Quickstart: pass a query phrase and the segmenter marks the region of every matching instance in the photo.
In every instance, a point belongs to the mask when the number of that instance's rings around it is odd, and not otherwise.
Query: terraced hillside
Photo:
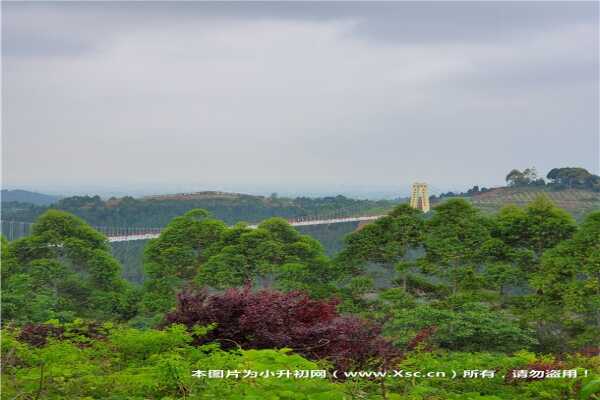
[[[496,188],[484,193],[475,195],[469,198],[472,203],[484,211],[489,212],[495,212],[504,205],[508,204],[525,205],[540,195],[548,196],[555,204],[571,213],[575,218],[579,219],[588,212],[592,210],[600,209],[600,193],[582,189],[574,189],[554,190],[547,188],[522,188],[503,187]]]

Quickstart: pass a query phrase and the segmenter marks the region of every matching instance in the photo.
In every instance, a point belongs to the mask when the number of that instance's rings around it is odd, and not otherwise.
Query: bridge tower
[[[412,188],[410,202],[410,207],[421,210],[425,213],[429,211],[430,207],[428,191],[428,187],[426,183],[418,182],[412,184]]]

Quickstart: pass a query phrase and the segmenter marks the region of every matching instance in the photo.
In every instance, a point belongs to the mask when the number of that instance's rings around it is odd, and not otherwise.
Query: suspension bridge
[[[119,227],[91,226],[96,230],[106,236],[109,242],[121,242],[153,239],[159,237],[164,228],[130,227]],[[375,220],[382,217],[384,214],[371,215],[370,214],[355,216],[340,216],[324,218],[325,217],[311,217],[307,216],[290,219],[287,221],[293,226],[308,226],[334,224],[348,222],[358,222]],[[14,221],[7,221],[1,220],[2,234],[10,241],[26,236],[31,234],[34,223],[30,222]],[[248,228],[257,228],[259,224],[249,224]]]
[[[338,223],[371,221],[382,217],[387,214],[387,210],[365,209],[361,209],[354,205],[330,211],[328,213],[312,216],[302,216],[288,219],[289,225],[297,227],[306,226],[336,224]],[[126,227],[91,226],[96,230],[106,236],[109,242],[124,242],[153,239],[159,237],[164,228]],[[34,223],[30,222],[14,221],[9,221],[1,220],[1,225],[2,233],[9,241],[17,239],[31,234]],[[412,189],[412,194],[410,200],[411,207],[419,209],[425,212],[429,211],[429,198],[427,184],[423,183],[414,183]],[[257,228],[259,224],[248,224],[249,228]]]

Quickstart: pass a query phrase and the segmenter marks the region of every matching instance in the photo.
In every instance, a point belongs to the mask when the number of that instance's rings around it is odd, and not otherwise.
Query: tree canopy
[[[135,314],[137,292],[121,276],[121,266],[110,254],[106,238],[77,217],[59,210],[50,210],[40,217],[34,226],[32,235],[9,243],[3,240],[2,247],[2,284],[3,316],[8,320],[41,322],[53,318],[69,320],[77,316],[99,319],[122,318],[126,319]]]
[[[465,199],[452,199],[439,204],[427,215],[401,204],[386,216],[349,234],[339,257],[329,259],[318,241],[300,233],[282,218],[271,218],[254,227],[243,223],[231,227],[203,209],[192,209],[173,219],[159,237],[145,246],[145,285],[136,288],[125,281],[118,261],[111,255],[107,239],[76,216],[54,209],[39,217],[29,238],[1,242],[3,397],[39,399],[216,399],[327,399],[344,398],[438,400],[591,399],[598,394],[600,370],[600,212],[590,213],[580,224],[543,196],[524,207],[508,206],[493,215],[484,215]],[[264,379],[269,370],[319,370],[319,379],[296,378]],[[384,375],[383,371],[439,371],[449,375],[403,379]],[[495,374],[486,379],[449,378],[453,373],[487,369]],[[564,370],[578,373],[576,377],[555,379],[548,376]],[[227,371],[256,371],[255,377],[226,376]],[[541,370],[543,377],[522,376],[523,370]],[[373,376],[354,375],[357,370],[373,371]],[[208,377],[212,374],[222,371],[222,378]]]

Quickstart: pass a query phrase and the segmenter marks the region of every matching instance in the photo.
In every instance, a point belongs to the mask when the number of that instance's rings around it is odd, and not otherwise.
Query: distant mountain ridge
[[[23,190],[18,189],[12,190],[3,189],[1,192],[1,202],[14,202],[27,203],[37,205],[49,205],[54,203],[58,201],[62,197],[57,196]]]

